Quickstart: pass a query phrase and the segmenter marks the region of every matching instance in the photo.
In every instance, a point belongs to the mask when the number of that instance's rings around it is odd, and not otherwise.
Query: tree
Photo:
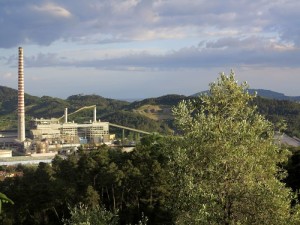
[[[174,178],[172,207],[176,215],[178,224],[291,224],[299,222],[297,218],[296,207],[292,209],[290,206],[293,199],[291,192],[281,181],[284,176],[284,172],[279,166],[288,158],[288,151],[281,148],[274,143],[274,126],[262,116],[257,113],[256,107],[249,104],[254,97],[247,93],[248,84],[244,83],[239,85],[235,79],[233,71],[229,76],[221,74],[216,83],[210,84],[210,94],[200,96],[198,100],[182,101],[173,111],[178,128],[182,131],[182,136],[173,138],[170,142],[170,163],[171,173]]]
[[[4,203],[8,203],[13,204],[15,203],[4,194],[0,192],[0,215],[2,211],[2,204]]]
[[[166,206],[166,200],[172,192],[169,182],[167,168],[168,157],[162,151],[166,138],[154,133],[141,139],[141,143],[136,146],[135,150],[130,153],[130,157],[133,167],[132,169],[125,169],[127,177],[126,175],[127,180],[124,182],[128,191],[128,193],[132,198],[137,200],[137,202],[132,202],[131,205],[135,211],[140,213],[143,212],[148,220],[149,224],[172,224],[172,218]]]
[[[64,225],[117,225],[118,223],[118,216],[106,210],[105,208],[99,207],[90,208],[82,204],[79,204],[70,209],[71,219],[63,219],[63,221]]]
[[[298,198],[300,201],[300,194],[298,190],[300,189],[300,182],[299,178],[300,174],[300,147],[289,147],[289,149],[292,153],[292,155],[289,159],[288,163],[285,166],[286,169],[288,173],[287,177],[284,180],[288,187],[290,187],[298,194]]]

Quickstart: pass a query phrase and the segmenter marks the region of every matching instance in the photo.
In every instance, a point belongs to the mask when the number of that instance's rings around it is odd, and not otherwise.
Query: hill
[[[270,90],[260,89],[250,89],[248,90],[250,94],[254,94],[256,92],[258,96],[271,99],[282,100],[296,101],[300,101],[300,96],[287,96],[282,93],[276,92]]]
[[[269,99],[260,97],[256,97],[258,98],[255,98],[253,104],[257,105],[258,109],[259,112],[263,115],[270,121],[275,124],[277,124],[281,121],[285,121],[287,125],[287,129],[286,132],[289,136],[293,136],[300,137],[300,104],[297,102],[286,100]]]
[[[28,123],[31,118],[59,118],[64,114],[64,110],[67,106],[69,114],[84,106],[97,105],[97,118],[106,121],[151,132],[169,133],[175,130],[171,111],[173,107],[177,105],[180,101],[195,98],[195,96],[173,95],[167,95],[156,98],[150,98],[130,103],[125,101],[117,100],[106,98],[96,95],[73,95],[65,99],[55,98],[47,96],[38,97],[25,94],[26,114],[26,122]],[[255,98],[253,104],[257,105],[260,113],[266,116],[266,118],[275,124],[284,119],[288,126],[286,133],[291,136],[295,136],[300,137],[300,104],[296,102],[298,97],[289,97],[279,93],[265,90],[259,90],[251,89],[250,93],[257,91],[259,96],[263,95],[267,97],[259,97]],[[17,129],[17,90],[10,88],[0,86],[0,130]],[[69,120],[81,123],[91,120],[93,117],[93,110],[83,110],[75,115],[69,116]]]
[[[17,108],[18,96],[18,91],[14,89],[3,86],[0,86],[0,115],[5,115],[9,113],[13,113],[15,112]],[[40,98],[26,94],[25,95],[25,105],[27,106],[31,106],[32,104],[36,104]]]
[[[156,98],[150,98],[139,101],[134,102],[124,108],[125,110],[134,112],[135,113],[145,116],[153,120],[157,121],[168,120],[172,119],[171,112],[171,108],[179,103],[180,101],[185,100],[190,98],[182,95],[166,95]]]
[[[163,120],[154,120],[134,110],[134,105],[137,103],[131,103],[124,101],[106,98],[96,95],[73,95],[65,99],[56,98],[48,96],[37,97],[26,94],[25,93],[26,117],[27,128],[31,118],[60,118],[64,113],[64,109],[68,107],[68,113],[71,113],[85,106],[97,105],[97,118],[106,121],[147,131],[154,132],[168,132],[171,130]],[[14,89],[0,86],[0,130],[8,130],[17,128],[17,110],[18,92]],[[75,114],[68,119],[79,123],[83,123],[92,119],[93,117],[93,110],[84,110]],[[164,98],[161,98],[162,103]]]
[[[264,98],[280,100],[298,101],[300,101],[300,96],[286,96],[285,94],[269,90],[261,89],[249,89],[248,92],[253,95],[255,93],[259,96]],[[208,93],[208,91],[203,91],[192,95],[194,98],[194,96],[198,96],[202,94]]]

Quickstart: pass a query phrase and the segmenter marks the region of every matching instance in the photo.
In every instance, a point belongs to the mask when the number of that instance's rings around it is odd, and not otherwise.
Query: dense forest
[[[258,97],[254,99],[254,104],[258,106],[258,111],[263,115],[270,121],[275,124],[276,124],[281,121],[285,121],[287,128],[285,131],[288,135],[293,136],[300,137],[300,105],[298,102],[294,102],[286,100],[265,99],[265,98]]]
[[[0,199],[2,205],[1,220],[3,224],[139,224],[251,224],[300,224],[300,214],[297,195],[300,185],[298,179],[300,171],[298,149],[288,149],[273,142],[276,126],[259,113],[272,113],[289,122],[280,111],[280,104],[287,104],[291,116],[298,107],[285,101],[277,101],[254,98],[245,91],[247,87],[245,84],[238,85],[233,74],[229,76],[221,75],[217,82],[211,84],[210,95],[205,95],[198,98],[182,98],[177,102],[172,95],[172,104],[177,104],[172,110],[173,123],[178,133],[174,135],[161,135],[157,133],[144,137],[132,152],[123,152],[119,149],[110,148],[105,145],[88,150],[82,148],[76,153],[64,158],[56,156],[51,164],[41,163],[37,166],[28,166],[2,167],[1,171],[17,172],[18,176],[5,178],[0,184],[0,190],[15,204]],[[118,104],[123,104],[124,110],[119,116],[129,124],[134,123],[134,119],[126,119],[130,104],[121,102],[106,103],[107,107],[119,107]],[[166,107],[169,96],[158,100]],[[261,107],[265,102],[274,106],[265,108]],[[71,97],[74,104],[81,96]],[[158,103],[154,98],[147,105]],[[143,126],[155,126],[150,129],[158,129],[158,124]]]

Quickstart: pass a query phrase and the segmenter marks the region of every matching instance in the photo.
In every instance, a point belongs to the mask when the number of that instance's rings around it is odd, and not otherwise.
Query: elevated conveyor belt
[[[150,134],[152,133],[148,132],[132,128],[128,127],[115,124],[111,123],[109,123],[109,126],[111,126],[127,130],[133,131],[139,133],[146,134]]]
[[[93,105],[89,106],[85,106],[67,115],[69,116],[77,113],[78,112],[82,111],[83,110],[92,108],[96,107],[96,105]],[[64,115],[58,118],[58,120],[60,120],[64,118],[66,116]]]

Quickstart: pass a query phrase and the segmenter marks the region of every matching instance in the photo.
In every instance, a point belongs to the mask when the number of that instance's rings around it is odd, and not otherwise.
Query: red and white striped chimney
[[[25,112],[24,93],[24,68],[23,55],[23,51],[22,47],[19,47],[19,52],[18,71],[18,140],[22,142],[25,141]]]

